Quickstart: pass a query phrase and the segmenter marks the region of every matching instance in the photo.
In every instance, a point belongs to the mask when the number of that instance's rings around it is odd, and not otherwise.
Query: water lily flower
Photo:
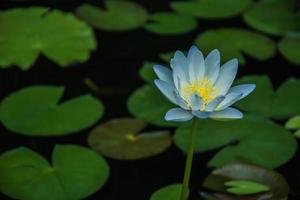
[[[196,46],[192,46],[189,51],[187,57],[180,51],[176,51],[174,56],[171,60],[171,68],[166,67],[159,65],[154,65],[154,70],[159,79],[155,79],[155,84],[162,93],[166,96],[168,100],[178,106],[178,107],[170,109],[166,114],[164,118],[168,121],[186,121],[190,120],[194,117],[201,118],[209,118],[222,120],[227,119],[239,119],[243,117],[243,113],[236,109],[231,107],[234,103],[250,94],[255,88],[255,84],[244,84],[231,87],[237,73],[238,63],[237,59],[230,60],[220,67],[220,52],[216,49],[211,51],[205,59],[203,54]]]

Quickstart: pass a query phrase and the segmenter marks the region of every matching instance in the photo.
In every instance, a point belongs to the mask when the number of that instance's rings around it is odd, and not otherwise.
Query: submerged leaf
[[[267,119],[257,116],[246,116],[241,120],[226,122],[227,123],[210,120],[199,120],[198,123],[197,136],[195,148],[196,153],[221,148],[209,162],[208,166],[219,167],[234,161],[246,161],[267,167],[274,168],[286,163],[294,154],[297,148],[297,144],[295,138],[291,135],[289,131]],[[175,135],[175,143],[179,148],[185,152],[187,152],[190,136],[190,124],[177,129]]]
[[[88,144],[96,151],[108,157],[116,159],[127,160],[139,159],[148,157],[153,156],[162,152],[166,150],[172,143],[172,139],[168,131],[156,131],[144,133],[138,133],[148,125],[142,120],[126,118],[121,118],[119,119],[115,119],[105,123],[101,124],[93,129],[90,134],[88,138]]]
[[[153,66],[156,64],[152,62],[144,62],[142,67],[140,68],[139,73],[140,77],[146,82],[150,84],[153,84],[155,79],[157,78],[156,74],[154,73]]]
[[[300,65],[300,33],[296,34],[289,34],[280,41],[278,45],[280,51],[285,58],[291,62],[297,65]]]
[[[205,53],[209,53],[212,49],[219,49],[222,54],[222,59],[224,62],[230,60],[228,59],[237,58],[241,64],[247,63],[243,54],[245,54],[256,59],[261,60],[266,60],[270,58],[274,55],[276,48],[275,44],[272,40],[265,36],[260,34],[242,29],[234,28],[221,28],[223,29],[209,30],[199,35],[196,40],[195,43],[202,48]]]
[[[116,0],[110,1],[106,0],[105,2],[106,10],[92,5],[86,4],[81,5],[76,11],[76,13],[79,17],[97,28],[110,31],[125,31],[135,29],[142,26],[146,23],[147,17],[147,11],[141,6],[132,2],[126,1],[114,1]]]
[[[56,145],[52,155],[52,165],[49,164],[47,160],[35,152],[25,147],[18,148],[4,153],[0,156],[0,191],[6,195],[15,199],[46,200],[67,200],[82,199],[94,193],[102,187],[108,178],[109,174],[109,167],[105,160],[94,152],[86,148],[73,145]]]
[[[180,200],[181,191],[182,187],[182,184],[174,184],[172,185],[166,186],[158,190],[152,194],[150,200]]]
[[[53,10],[49,11],[48,8],[38,7],[34,7],[30,8],[17,8],[0,12],[0,27],[4,27],[0,33],[0,67],[4,68],[16,65],[24,70],[28,70],[38,57],[40,53],[61,66],[67,66],[75,62],[82,62],[88,60],[90,51],[96,49],[96,42],[93,35],[92,29],[82,22],[75,18],[72,14],[63,12],[58,10]]]
[[[55,86],[30,86],[15,92],[4,98],[0,106],[0,118],[5,127],[17,133],[32,136],[54,136],[67,134],[79,131],[90,126],[100,119],[103,114],[103,106],[100,101],[89,95],[84,95],[62,103],[60,101],[64,92],[64,88]]]

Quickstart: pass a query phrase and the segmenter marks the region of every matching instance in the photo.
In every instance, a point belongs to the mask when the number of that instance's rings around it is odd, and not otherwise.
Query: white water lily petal
[[[200,110],[200,109],[202,105],[202,98],[196,93],[195,93],[191,95],[190,98],[191,109],[194,110]]]
[[[225,97],[224,96],[221,96],[217,97],[213,100],[205,107],[205,111],[210,112],[212,112],[219,104],[219,103],[223,101]]]
[[[230,106],[240,99],[242,95],[242,93],[236,93],[233,92],[229,93],[226,95],[224,100],[217,106],[215,110],[218,111],[223,110],[228,107]]]
[[[176,90],[180,90],[180,86],[183,84],[188,84],[188,81],[186,73],[186,68],[184,69],[185,68],[173,59],[171,59],[171,64],[173,71],[173,78],[175,86],[178,89]]]
[[[236,59],[232,59],[224,64],[220,69],[219,76],[215,84],[218,94],[219,95],[225,96],[226,95],[234,80],[237,73],[238,64],[238,60]]]
[[[218,50],[217,49],[213,49],[215,50],[211,51],[205,59],[205,76],[214,84],[218,77],[220,68],[220,54]]]
[[[182,108],[186,110],[190,109],[189,108],[186,101],[179,95],[177,91],[175,92],[174,93],[174,94],[177,104],[178,105]]]
[[[164,66],[160,65],[154,65],[153,67],[154,71],[158,77],[160,79],[170,84],[170,85],[174,85],[174,83],[172,75],[172,71],[168,68]]]
[[[239,119],[243,118],[243,113],[238,110],[234,108],[229,107],[225,109],[224,110],[212,112],[209,117],[215,119],[221,119],[219,120],[226,119]]]
[[[199,111],[192,111],[192,114],[198,118],[203,119],[210,117],[209,116],[209,112],[204,112],[197,110]]]
[[[191,83],[198,81],[196,80],[200,80],[204,77],[205,71],[204,57],[202,53],[196,46],[192,46],[189,51],[188,54],[187,61],[188,59],[188,65],[189,79]]]
[[[256,87],[256,85],[254,84],[240,84],[242,85],[238,85],[231,88],[228,93],[234,92],[235,93],[242,93],[242,95],[239,100],[249,95]]]
[[[176,98],[175,98],[174,94],[175,88],[171,85],[164,81],[157,79],[154,82],[155,84],[162,93],[163,95],[167,97],[167,99],[169,99],[172,103],[177,104]]]
[[[191,120],[194,116],[192,115],[190,111],[187,111],[180,108],[175,108],[171,109],[167,112],[165,116],[165,120],[169,121],[173,121],[182,122]]]

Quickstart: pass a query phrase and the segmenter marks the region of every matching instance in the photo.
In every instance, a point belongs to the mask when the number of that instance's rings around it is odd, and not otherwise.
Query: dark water
[[[129,116],[126,106],[127,97],[139,86],[144,82],[139,78],[138,71],[144,61],[159,61],[158,53],[179,49],[188,49],[193,43],[196,36],[207,29],[222,27],[235,27],[248,28],[239,16],[228,20],[212,21],[199,20],[198,29],[186,35],[168,37],[155,35],[141,29],[125,32],[115,33],[95,30],[98,43],[98,49],[92,53],[90,60],[85,63],[75,65],[68,68],[60,68],[54,63],[41,56],[30,70],[25,72],[15,68],[0,70],[0,94],[1,98],[18,89],[32,84],[45,84],[62,85],[66,87],[65,99],[91,92],[84,83],[83,78],[90,78],[99,86],[101,93],[97,95],[105,103],[105,115],[101,122],[118,117]],[[133,161],[120,161],[107,159],[111,168],[111,174],[109,180],[103,188],[88,199],[115,200],[127,199],[134,200],[148,200],[152,192],[163,186],[181,181],[184,168],[185,156],[173,145],[169,150],[158,156],[143,160]],[[86,145],[86,138],[91,128],[76,134],[62,137],[49,138],[29,137],[14,134],[0,124],[1,138],[0,153],[21,146],[27,146],[49,158],[54,144],[75,144]],[[300,77],[299,68],[285,61],[278,52],[273,59],[263,62],[259,62],[247,57],[247,65],[239,68],[239,76],[246,74],[268,74],[276,87],[290,76]],[[36,1],[12,3],[7,1],[0,2],[0,8],[5,9],[17,7],[42,6],[61,9],[67,11],[72,11],[83,2],[87,2],[102,6],[102,1],[63,0],[51,1]],[[300,199],[300,151],[298,151],[294,158],[277,170],[287,178],[291,188],[290,199]],[[204,166],[214,152],[195,155],[191,183],[192,199],[200,199],[196,193],[201,190],[201,183],[211,170]],[[134,0],[147,8],[150,13],[162,11],[169,11],[168,0]],[[0,200],[9,198],[0,195]],[[275,36],[273,40],[279,40]],[[150,130],[157,127],[149,127]]]

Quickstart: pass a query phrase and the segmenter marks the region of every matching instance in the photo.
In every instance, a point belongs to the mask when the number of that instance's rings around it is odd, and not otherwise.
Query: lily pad
[[[208,53],[215,48],[220,50],[222,53],[222,59],[224,62],[229,60],[236,57],[243,66],[246,62],[245,58],[243,54],[245,54],[260,61],[269,59],[273,56],[276,50],[276,46],[274,42],[269,38],[263,35],[257,33],[242,29],[234,28],[220,28],[222,29],[209,30],[199,35],[196,39],[195,43],[206,53]]]
[[[86,95],[80,96],[62,103],[60,101],[64,92],[64,88],[55,86],[30,86],[25,88],[24,88],[17,91],[4,98],[0,106],[0,118],[5,127],[17,133],[30,136],[52,136],[68,134],[82,130],[92,125],[100,119],[103,114],[104,109],[101,102],[90,95]]]
[[[172,185],[166,186],[158,190],[152,194],[150,200],[180,200],[181,191],[182,187],[182,184],[174,184]]]
[[[285,81],[277,90],[278,91],[273,91],[272,84],[268,76],[245,76],[237,81],[238,84],[245,83],[256,83],[256,90],[248,97],[240,101],[236,105],[237,107],[246,111],[261,114],[267,117],[278,119],[286,119],[294,116],[300,113],[300,108],[299,104],[300,98],[300,80],[293,78],[291,78]]]
[[[145,158],[153,156],[158,154],[166,150],[170,146],[172,142],[172,138],[168,131],[155,131],[143,133],[138,133],[148,125],[144,120],[125,118],[121,118],[119,119],[115,119],[105,123],[101,124],[93,129],[90,134],[88,138],[88,144],[96,151],[108,157],[116,159],[125,160],[131,160]]]
[[[299,115],[297,116],[296,116],[288,120],[285,125],[286,128],[294,130],[292,129],[300,129],[300,115]]]
[[[235,121],[225,122],[227,123],[210,120],[198,120],[197,138],[195,148],[195,152],[201,152],[221,148],[209,162],[208,165],[214,167],[220,167],[234,161],[245,161],[271,168],[277,167],[287,162],[294,154],[297,148],[297,144],[295,138],[291,135],[289,131],[267,119],[254,115],[244,116],[244,119]],[[190,132],[191,126],[187,124],[186,126],[182,126],[176,130],[175,139],[175,144],[186,153],[189,145]]]
[[[158,13],[152,14],[149,18],[150,21],[146,24],[145,28],[149,31],[160,35],[178,35],[187,33],[193,30],[197,27],[197,21],[191,16],[177,13],[167,12],[161,12],[163,13]]]
[[[253,2],[252,0],[225,0],[227,1],[221,0],[195,0],[191,1],[179,1],[171,2],[171,7],[175,10],[179,12],[206,19],[220,19],[225,18],[232,17],[239,14],[243,12],[251,6]]]
[[[57,145],[54,149],[52,157],[52,164],[49,164],[47,160],[37,153],[25,147],[21,147],[4,153],[0,156],[0,191],[6,195],[14,199],[47,200],[71,200],[82,199],[94,193],[102,187],[108,178],[109,174],[109,167],[105,160],[101,156],[86,148],[73,145]]]
[[[252,27],[260,31],[271,34],[280,36],[285,35],[290,32],[300,30],[300,15],[296,13],[294,5],[295,5],[294,0],[261,0],[256,3],[250,10],[244,13],[244,19],[247,24]]]
[[[233,180],[231,181],[225,182],[225,186],[227,186],[227,192],[234,194],[241,195],[246,195],[255,194],[263,192],[266,192],[270,190],[269,186],[251,181],[243,180]]]
[[[219,192],[224,194],[228,191],[226,191],[225,183],[229,181],[236,180],[244,180],[251,181],[270,187],[270,192],[267,193],[267,195],[262,194],[262,196],[270,197],[265,199],[282,200],[286,198],[289,192],[289,186],[287,182],[283,176],[275,171],[255,165],[243,163],[231,163],[213,171],[206,179],[203,184],[204,187],[214,191]],[[227,198],[230,199],[254,199],[260,199],[258,198],[238,198],[237,196],[234,198]]]
[[[140,77],[146,82],[150,84],[153,84],[155,79],[157,78],[156,74],[154,73],[153,66],[157,63],[149,62],[144,62],[142,67],[140,68],[139,73]]]
[[[296,34],[290,34],[285,37],[279,42],[278,46],[281,53],[286,59],[293,63],[297,65],[300,65],[300,33]]]
[[[110,1],[106,0],[105,2],[106,10],[92,5],[86,4],[81,5],[76,11],[77,16],[84,20],[93,26],[97,28],[109,31],[126,31],[138,28],[142,26],[146,23],[147,17],[147,11],[141,6],[132,2],[126,1],[120,1],[112,0]]]
[[[176,106],[171,103],[160,93],[158,89],[153,86],[147,85],[146,85],[139,88],[135,91],[132,93],[127,102],[127,106],[130,113],[137,118],[142,119],[150,123],[155,125],[162,126],[172,127],[181,125],[182,123],[171,122],[167,122],[164,118],[165,115],[168,110],[175,107]]]
[[[38,7],[34,7],[30,8],[17,8],[0,12],[0,27],[5,27],[0,33],[0,67],[5,68],[15,65],[24,70],[28,70],[38,57],[41,54],[61,66],[67,66],[75,62],[82,62],[88,60],[90,51],[96,49],[96,42],[92,30],[88,25],[74,17],[72,14],[63,12],[58,10],[48,10],[48,8]]]

